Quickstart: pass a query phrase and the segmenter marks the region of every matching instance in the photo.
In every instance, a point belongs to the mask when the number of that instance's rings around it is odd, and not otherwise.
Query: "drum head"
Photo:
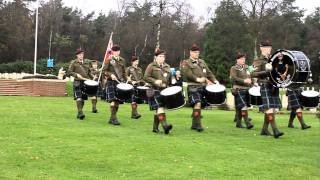
[[[98,82],[96,81],[91,80],[88,80],[84,81],[84,84],[90,86],[98,86]]]
[[[320,94],[319,92],[310,90],[311,91],[304,91],[300,94],[303,96],[308,97],[318,97]]]
[[[216,93],[225,91],[226,89],[226,87],[220,84],[212,84],[214,85],[210,85],[206,86],[206,89],[207,91]]]
[[[123,83],[119,83],[116,87],[121,90],[128,91],[128,90],[132,90],[133,88],[134,87],[130,84]]]
[[[261,96],[260,90],[260,86],[255,86],[249,89],[249,94],[253,96]]]
[[[145,90],[149,89],[149,87],[143,86],[138,86],[137,89],[141,90]]]
[[[164,96],[168,96],[172,95],[177,94],[177,93],[182,91],[182,87],[178,86],[171,86],[173,87],[169,87],[161,91],[160,94]]]

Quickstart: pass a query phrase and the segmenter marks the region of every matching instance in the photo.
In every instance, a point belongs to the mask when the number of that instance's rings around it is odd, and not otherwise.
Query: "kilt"
[[[281,102],[279,96],[279,88],[273,87],[274,86],[270,83],[265,83],[261,85],[260,94],[261,92],[262,104],[262,109],[265,110],[272,108],[274,108],[281,109],[282,107]]]
[[[149,105],[150,109],[150,111],[156,110],[161,107],[162,107],[160,92],[159,90],[154,90],[154,95],[153,97],[149,97],[148,100]]]
[[[288,107],[286,107],[290,110],[301,108],[303,108],[303,106],[301,105],[299,97],[301,92],[300,90],[287,90],[288,102]]]
[[[201,103],[201,106],[204,107],[208,104],[207,103],[205,99],[205,91],[203,87],[201,86],[194,86],[190,85],[192,86],[188,86],[187,93],[188,91],[188,101],[191,106],[193,106],[197,103]]]
[[[106,99],[108,102],[117,101],[119,100],[116,97],[116,85],[118,84],[117,82],[112,80],[108,80],[106,83]]]
[[[244,107],[250,107],[250,103],[249,101],[250,97],[249,93],[247,89],[238,89],[237,88],[236,93],[234,96],[236,109],[239,110],[240,110]]]
[[[88,98],[87,94],[84,93],[84,81],[75,80],[73,83],[73,90],[74,100],[80,99],[79,98],[83,100],[87,100]]]

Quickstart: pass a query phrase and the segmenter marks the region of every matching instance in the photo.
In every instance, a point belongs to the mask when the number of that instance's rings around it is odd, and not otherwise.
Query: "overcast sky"
[[[97,13],[101,12],[100,11],[108,13],[110,9],[111,10],[117,10],[117,1],[119,0],[63,0],[64,4],[71,7],[77,7],[83,10],[84,13],[86,14],[90,12],[94,11]],[[193,14],[197,16],[198,17],[203,16],[205,19],[207,16],[207,8],[210,7],[214,10],[219,4],[220,0],[185,0],[193,7],[194,11]],[[306,11],[305,15],[309,15],[311,13],[315,10],[315,7],[320,7],[320,0],[296,0],[296,1],[295,5],[301,8],[306,10]],[[144,2],[144,0],[139,1]]]

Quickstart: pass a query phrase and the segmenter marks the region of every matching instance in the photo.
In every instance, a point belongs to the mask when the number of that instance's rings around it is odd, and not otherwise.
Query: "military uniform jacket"
[[[269,73],[270,72],[266,71],[265,67],[268,62],[268,58],[266,57],[260,56],[259,59],[254,60],[253,65],[254,69],[255,69],[251,74],[252,77],[254,78],[258,78],[258,83],[268,83],[269,81]]]
[[[111,80],[111,74],[115,75],[119,81],[124,82],[126,81],[126,76],[125,61],[126,60],[121,57],[116,57],[112,56],[110,60],[107,61],[105,65],[103,70],[106,77],[106,78]]]
[[[202,83],[202,84],[196,81],[198,77],[199,78],[204,77],[208,79],[213,82],[217,80],[216,79],[215,77],[208,67],[204,61],[205,60],[198,59],[197,61],[190,58],[186,60],[184,60],[182,61],[180,66],[181,72],[183,77],[188,84],[189,85],[206,85],[206,83]]]
[[[247,65],[241,65],[235,64],[237,65],[232,66],[230,70],[230,77],[232,81],[233,87],[233,89],[247,89],[251,86],[248,84],[244,83],[244,80],[250,78],[250,73]]]
[[[131,66],[126,69],[126,73],[127,77],[131,76],[131,80],[134,81],[138,82],[139,83],[144,83],[143,74],[142,69],[139,67],[135,67]]]
[[[147,83],[151,84],[155,89],[161,89],[165,88],[169,86],[171,82],[171,72],[170,67],[168,64],[164,63],[162,66],[162,67],[155,62],[151,62],[147,67],[145,72],[144,79]],[[155,83],[156,80],[162,80],[162,86],[160,86],[156,84]]]
[[[73,60],[70,64],[69,66],[68,73],[76,79],[74,80],[82,80],[77,77],[77,74],[80,74],[83,78],[92,79],[93,77],[91,73],[90,64],[91,63],[87,60],[83,60],[83,62],[81,65],[80,62],[77,60]]]

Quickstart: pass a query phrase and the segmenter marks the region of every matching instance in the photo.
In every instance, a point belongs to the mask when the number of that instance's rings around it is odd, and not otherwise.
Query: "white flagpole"
[[[38,14],[39,4],[39,0],[37,0],[36,15],[36,20],[35,35],[35,43],[34,58],[34,75],[36,75],[36,71],[37,55],[37,46],[38,30]]]

